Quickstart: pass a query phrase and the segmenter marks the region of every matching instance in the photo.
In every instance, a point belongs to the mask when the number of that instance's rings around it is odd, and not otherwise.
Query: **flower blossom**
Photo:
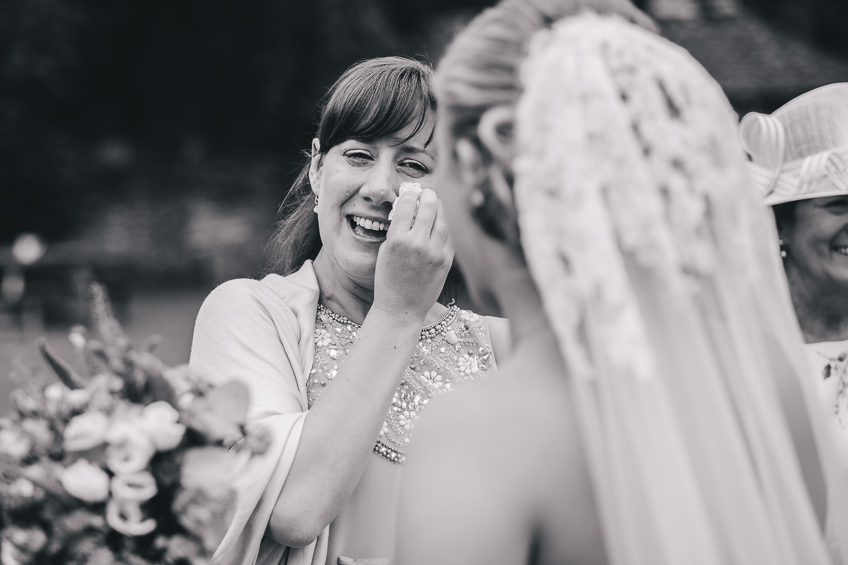
[[[47,543],[47,537],[43,530],[37,527],[23,528],[17,526],[11,525],[3,530],[3,537],[0,541],[0,563],[7,565],[18,565],[29,562],[35,554],[43,548]]]
[[[110,444],[107,453],[107,466],[116,474],[128,474],[143,470],[148,464],[156,449],[149,439],[139,428],[141,423],[137,417],[134,421],[120,420],[113,423],[106,435],[106,441]]]
[[[166,451],[176,448],[183,438],[186,428],[183,424],[178,423],[179,413],[169,403],[162,401],[157,401],[145,407],[142,412],[142,427],[148,438],[157,450]]]
[[[138,502],[134,501],[121,501],[114,498],[109,501],[106,510],[106,519],[109,526],[123,535],[133,537],[147,535],[155,530],[157,523],[155,519],[151,518],[145,518]]]
[[[78,459],[75,463],[63,470],[60,476],[60,482],[67,492],[74,497],[87,502],[100,502],[107,499],[109,492],[109,477],[103,470],[84,459]]]
[[[31,448],[31,443],[26,435],[15,429],[10,428],[0,429],[0,455],[6,455],[16,460],[20,460],[28,454]]]
[[[155,496],[158,491],[155,479],[151,473],[147,471],[139,471],[135,473],[118,475],[112,478],[111,485],[112,496],[119,501],[126,501],[143,502]]]
[[[74,417],[68,423],[64,431],[64,442],[63,446],[66,451],[84,451],[96,447],[104,442],[109,423],[108,417],[100,411],[89,411]]]
[[[479,372],[479,362],[478,357],[465,354],[457,360],[457,365],[459,373],[469,375]]]

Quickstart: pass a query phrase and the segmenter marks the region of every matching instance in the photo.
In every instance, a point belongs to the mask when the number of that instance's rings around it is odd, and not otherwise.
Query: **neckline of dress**
[[[421,331],[422,335],[426,333],[431,334],[444,329],[455,318],[459,308],[452,303],[447,306],[448,310],[439,320],[430,324],[424,326]],[[325,314],[336,322],[345,325],[350,325],[357,329],[361,329],[361,325],[354,322],[345,316],[337,313],[328,308],[319,302],[317,310],[319,314]]]

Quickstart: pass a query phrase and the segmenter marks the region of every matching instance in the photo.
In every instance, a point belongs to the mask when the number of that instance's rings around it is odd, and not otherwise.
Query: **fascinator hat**
[[[773,205],[791,201],[848,194],[848,83],[835,83],[812,90],[792,100],[771,114],[748,113],[740,123],[740,137],[743,146],[751,158],[751,175],[766,204]]]

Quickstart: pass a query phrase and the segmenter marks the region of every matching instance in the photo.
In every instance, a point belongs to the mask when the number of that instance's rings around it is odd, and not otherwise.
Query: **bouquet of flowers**
[[[61,382],[28,393],[18,389],[13,394],[14,414],[0,420],[0,561],[5,565],[68,564],[112,565],[117,564],[142,565],[149,564],[197,565],[207,563],[225,534],[234,506],[233,481],[250,457],[267,448],[267,438],[244,430],[249,398],[246,387],[236,380],[216,387],[184,366],[167,367],[152,354],[153,340],[138,348],[132,346],[113,316],[103,288],[94,285],[92,315],[96,338],[80,327],[72,329],[69,337],[86,371],[77,371],[42,342],[42,352]]]

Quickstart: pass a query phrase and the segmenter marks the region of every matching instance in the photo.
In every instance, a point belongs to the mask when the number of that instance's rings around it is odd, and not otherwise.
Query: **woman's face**
[[[797,201],[794,219],[787,225],[781,226],[781,234],[787,253],[784,263],[789,276],[809,290],[817,294],[848,291],[848,195]]]
[[[322,242],[322,255],[352,280],[368,288],[372,288],[378,250],[385,238],[389,223],[388,216],[402,182],[419,182],[422,188],[431,188],[435,161],[431,148],[427,146],[434,124],[432,117],[413,138],[403,141],[414,129],[413,124],[393,136],[371,141],[346,140],[330,148],[328,152],[313,158],[310,178],[313,190],[319,196],[318,213],[319,229]]]

